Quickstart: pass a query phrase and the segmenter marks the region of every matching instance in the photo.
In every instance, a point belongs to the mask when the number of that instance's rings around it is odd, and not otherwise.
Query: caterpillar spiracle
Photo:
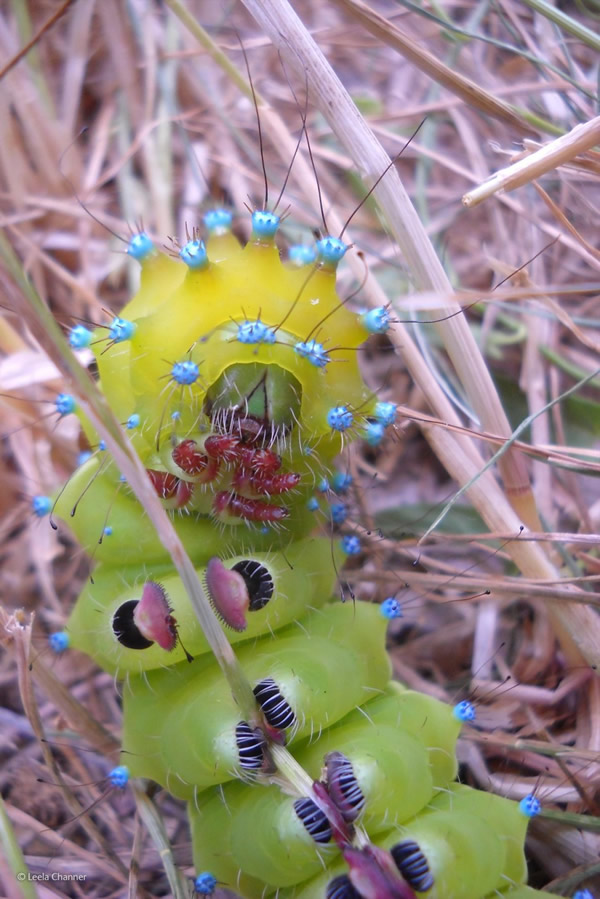
[[[167,252],[143,229],[130,236],[126,252],[140,264],[139,289],[126,305],[103,323],[74,323],[68,334],[71,347],[92,354],[102,395],[123,427],[191,560],[252,689],[262,727],[244,719],[215,660],[181,580],[156,532],[75,396],[60,394],[55,403],[58,415],[77,417],[91,453],[52,498],[37,497],[34,512],[62,522],[94,560],[93,578],[85,584],[54,648],[81,650],[123,685],[122,763],[132,778],[151,779],[187,804],[195,868],[250,899],[273,895],[286,899],[473,899],[502,895],[514,899],[539,895],[528,887],[524,843],[528,820],[515,802],[457,783],[456,743],[462,726],[451,705],[393,682],[385,642],[388,621],[378,604],[333,597],[344,556],[361,553],[359,531],[329,533],[346,519],[347,449],[360,438],[375,446],[394,431],[397,407],[366,386],[357,352],[391,326],[388,306],[364,309],[359,300],[338,293],[337,273],[351,245],[341,235],[322,233],[313,246],[287,247],[282,232],[283,216],[265,203],[251,210],[248,221],[218,206],[188,224],[187,237]],[[313,785],[303,794],[281,788],[276,749],[286,745]]]

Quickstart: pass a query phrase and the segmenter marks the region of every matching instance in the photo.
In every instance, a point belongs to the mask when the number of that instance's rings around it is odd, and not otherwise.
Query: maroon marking
[[[249,471],[242,466],[238,467],[233,476],[231,482],[233,487],[239,489],[249,489],[251,482],[251,475]]]
[[[295,488],[302,477],[296,473],[288,472],[268,476],[257,475],[250,478],[250,487],[257,493],[267,495],[279,495],[287,492]]]
[[[354,829],[351,823],[347,822],[333,800],[330,796],[324,784],[316,780],[313,784],[313,791],[320,801],[319,804],[321,808],[326,807],[326,814],[332,829],[332,834],[335,841],[342,851],[352,841],[354,834]]]
[[[206,570],[206,583],[213,607],[224,623],[236,631],[241,632],[245,630],[247,626],[246,614],[249,608],[250,600],[247,586],[243,577],[236,571],[226,568],[218,557],[214,557],[209,560]]]
[[[352,884],[364,899],[416,899],[414,892],[399,874],[389,853],[371,844],[367,844],[361,850],[348,845],[342,848],[342,854],[349,867],[349,876]]]
[[[279,521],[288,517],[289,513],[287,508],[273,505],[254,499],[250,499],[228,491],[222,491],[216,495],[213,504],[213,509],[217,514],[227,512],[233,516],[259,522]]]
[[[163,499],[170,499],[175,496],[179,482],[179,479],[174,475],[167,472],[149,469],[146,469],[148,475],[158,496]]]
[[[240,442],[237,437],[222,435],[212,435],[205,439],[204,445],[206,453],[213,459],[223,462],[227,464],[236,461],[239,457],[239,448]]]
[[[179,478],[175,493],[175,508],[183,508],[190,500],[194,491],[194,484],[180,479]]]
[[[175,508],[181,508],[188,503],[192,495],[194,488],[194,484],[181,480],[171,473],[149,469],[145,469],[157,494],[161,499],[168,500],[174,500],[174,504]]]
[[[198,475],[205,471],[209,462],[208,456],[201,453],[196,442],[190,438],[179,443],[172,451],[172,460],[184,471],[190,475]]]
[[[172,651],[175,647],[178,639],[176,621],[172,613],[165,590],[160,584],[149,581],[144,584],[142,595],[133,612],[133,621],[140,632],[146,639],[157,643],[163,650]]]
[[[282,461],[279,455],[269,449],[263,448],[254,449],[248,446],[240,445],[239,454],[242,464],[254,474],[273,474],[281,467]]]

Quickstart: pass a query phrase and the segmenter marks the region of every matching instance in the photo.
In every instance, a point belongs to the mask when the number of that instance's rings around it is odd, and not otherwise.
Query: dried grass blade
[[[61,772],[48,745],[45,741],[43,725],[34,692],[30,669],[32,625],[30,621],[22,620],[16,615],[8,617],[3,611],[1,618],[6,634],[12,638],[16,659],[19,690],[23,707],[35,736],[39,740],[43,757],[49,769],[62,787],[68,807],[80,819],[82,827],[104,852],[107,864],[110,863],[111,875],[122,882],[126,882],[127,870],[99,829],[83,808],[63,779]]]
[[[465,206],[471,208],[499,191],[510,191],[529,183],[543,175],[572,160],[579,154],[591,149],[600,142],[600,115],[589,121],[575,126],[571,131],[495,173],[491,177],[463,196],[462,201]]]
[[[337,4],[345,9],[372,34],[397,51],[414,65],[452,93],[461,98],[467,105],[480,111],[485,114],[508,123],[520,133],[536,133],[528,122],[512,109],[510,105],[498,99],[471,80],[450,68],[440,59],[419,45],[416,39],[385,18],[360,0],[333,0]]]
[[[0,871],[2,875],[0,879],[3,883],[6,890],[7,899],[36,899],[37,893],[33,883],[27,879],[28,868],[15,835],[13,827],[7,812],[3,797],[0,794],[0,842],[3,852],[0,852]]]
[[[564,31],[572,35],[598,52],[600,52],[600,36],[588,28],[582,23],[577,21],[567,14],[553,5],[542,0],[522,0],[525,4],[556,24]]]
[[[168,879],[174,899],[189,899],[189,889],[184,877],[175,864],[170,843],[160,814],[149,798],[137,784],[133,783],[132,787],[139,816],[143,822],[158,852]]]

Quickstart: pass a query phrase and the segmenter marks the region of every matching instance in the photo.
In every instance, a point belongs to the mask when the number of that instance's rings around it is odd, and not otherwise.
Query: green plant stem
[[[20,894],[26,899],[36,899],[37,894],[33,883],[27,880],[28,868],[18,843],[3,799],[0,794],[0,843],[2,847],[4,858],[14,878],[14,890],[8,894],[8,899]],[[22,881],[18,880],[18,875],[26,877]]]
[[[217,46],[208,33],[191,14],[180,0],[165,0],[166,4],[199,43],[209,54],[212,58],[226,73],[239,89],[248,99],[252,99],[252,92],[249,84],[227,57]],[[261,101],[257,94],[257,101],[260,105]]]
[[[522,0],[526,5],[556,24],[562,29],[575,37],[593,49],[600,54],[600,36],[592,31],[584,25],[578,22],[562,11],[544,0]]]

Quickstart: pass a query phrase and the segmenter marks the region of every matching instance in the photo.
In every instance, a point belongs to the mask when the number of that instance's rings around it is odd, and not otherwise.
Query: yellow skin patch
[[[293,269],[284,266],[275,247],[250,242],[242,251],[198,271],[188,270],[184,263],[168,259],[164,264],[166,272],[176,271],[168,289],[169,278],[161,271],[162,294],[146,276],[145,267],[159,268],[157,259],[153,257],[143,264],[141,290],[119,315],[137,324],[132,339],[108,348],[100,342],[96,348],[103,389],[112,407],[127,415],[139,411],[151,446],[166,409],[176,405],[180,393],[184,393],[184,404],[200,412],[207,390],[232,363],[255,362],[277,365],[294,375],[302,387],[302,430],[310,440],[331,436],[326,414],[332,406],[343,404],[361,411],[363,418],[375,404],[364,384],[358,366],[356,349],[368,337],[358,315],[344,307],[335,289],[335,273],[312,265]],[[236,338],[238,324],[258,319],[275,332],[276,344],[242,344]],[[331,354],[329,363],[320,369],[293,349],[297,341],[316,340]],[[173,364],[188,359],[199,365],[199,379],[192,385],[182,388],[169,378]],[[339,451],[339,440],[329,450],[320,446],[320,455],[331,458]],[[132,404],[130,389],[137,399]],[[162,392],[165,401],[156,400]]]

